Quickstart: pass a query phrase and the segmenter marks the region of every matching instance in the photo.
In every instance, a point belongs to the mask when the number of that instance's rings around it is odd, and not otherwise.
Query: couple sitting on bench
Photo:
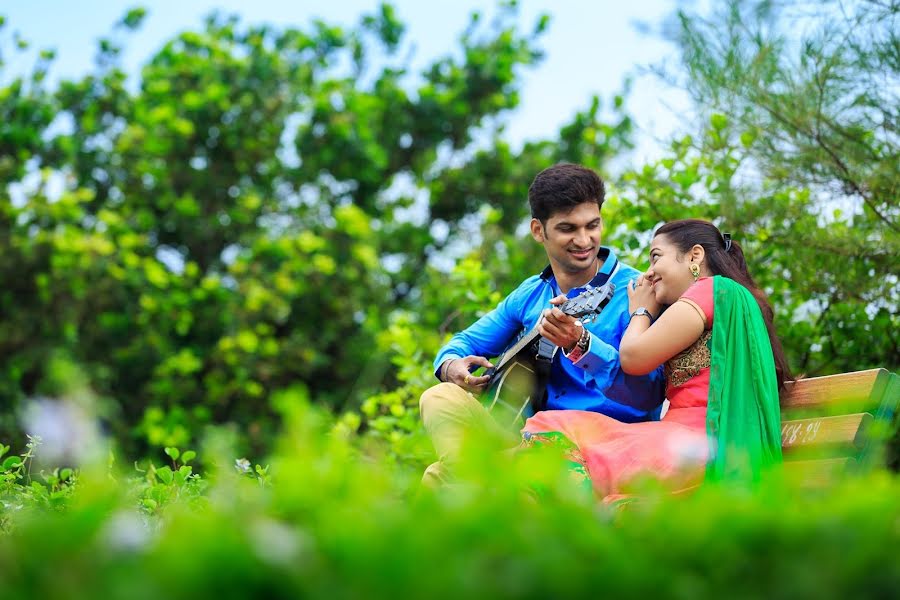
[[[643,274],[619,262],[611,249],[600,247],[604,183],[593,171],[577,165],[560,164],[540,172],[529,189],[532,237],[545,247],[550,265],[542,274],[528,278],[488,314],[454,337],[438,352],[434,371],[441,383],[423,393],[420,404],[422,418],[440,459],[426,470],[422,483],[432,486],[450,482],[467,433],[477,430],[488,433],[501,447],[518,448],[549,443],[567,446],[567,455],[600,499],[611,500],[629,492],[629,485],[649,474],[674,492],[694,488],[706,478],[755,477],[769,465],[781,461],[779,392],[790,375],[781,345],[773,330],[773,311],[748,272],[741,246],[709,222],[691,219],[667,223],[656,231],[650,245],[650,268]],[[540,390],[539,411],[529,415],[518,432],[500,425],[477,398],[495,378],[473,372],[493,365],[487,358],[499,356],[521,332],[535,328],[556,347]],[[616,289],[595,321],[587,323],[560,310],[565,300],[608,283]],[[664,397],[669,400],[668,410],[659,418]]]

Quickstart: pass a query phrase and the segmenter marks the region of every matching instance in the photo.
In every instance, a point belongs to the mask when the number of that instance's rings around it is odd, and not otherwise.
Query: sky
[[[646,71],[646,67],[674,57],[674,47],[655,35],[641,32],[640,22],[655,27],[676,8],[675,0],[645,0],[626,2],[615,0],[519,0],[522,31],[530,31],[541,13],[550,13],[552,20],[540,43],[546,58],[535,68],[523,70],[521,104],[507,119],[506,137],[516,146],[525,140],[552,137],[578,111],[588,107],[592,95],[598,94],[606,104],[622,88],[625,77],[633,77],[632,91],[626,105],[638,125],[637,146],[631,158],[638,162],[660,156],[664,141],[679,129],[689,105],[684,94],[668,87]],[[277,26],[306,28],[313,17],[347,27],[355,25],[362,14],[377,9],[378,0],[217,0],[83,0],[79,3],[62,0],[0,0],[0,15],[6,16],[6,30],[0,38],[6,63],[4,77],[30,69],[35,55],[10,52],[10,33],[17,31],[36,48],[56,48],[57,56],[50,74],[52,79],[77,77],[91,69],[97,38],[106,34],[129,8],[140,5],[148,9],[148,15],[139,31],[129,38],[123,58],[124,69],[136,79],[141,65],[172,37],[185,30],[202,28],[202,19],[214,10],[240,15],[245,23],[270,23]],[[407,26],[406,40],[415,45],[414,68],[459,49],[458,37],[467,24],[470,13],[480,9],[488,18],[496,12],[496,2],[481,0],[393,0],[399,17]]]

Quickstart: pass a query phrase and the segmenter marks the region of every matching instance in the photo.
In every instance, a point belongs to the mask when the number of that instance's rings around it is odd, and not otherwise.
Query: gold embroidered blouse
[[[704,368],[709,367],[711,357],[710,348],[712,329],[707,329],[692,345],[665,363],[664,369],[666,379],[673,387],[681,385],[696,375]]]

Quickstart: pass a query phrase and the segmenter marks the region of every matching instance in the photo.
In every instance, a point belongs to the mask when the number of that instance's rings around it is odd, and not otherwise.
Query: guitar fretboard
[[[540,336],[538,329],[538,325],[535,325],[529,332],[524,335],[503,354],[495,369],[499,371],[508,363],[512,360],[523,350]]]

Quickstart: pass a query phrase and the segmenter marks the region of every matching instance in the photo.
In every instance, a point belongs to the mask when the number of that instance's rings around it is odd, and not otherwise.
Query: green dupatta
[[[755,298],[745,287],[728,278],[717,276],[713,280],[714,306],[714,325],[712,329],[711,365],[707,415],[707,430],[711,446],[711,457],[707,465],[706,476],[709,481],[740,478],[756,480],[767,466],[781,462],[780,408],[774,360],[765,322]]]

